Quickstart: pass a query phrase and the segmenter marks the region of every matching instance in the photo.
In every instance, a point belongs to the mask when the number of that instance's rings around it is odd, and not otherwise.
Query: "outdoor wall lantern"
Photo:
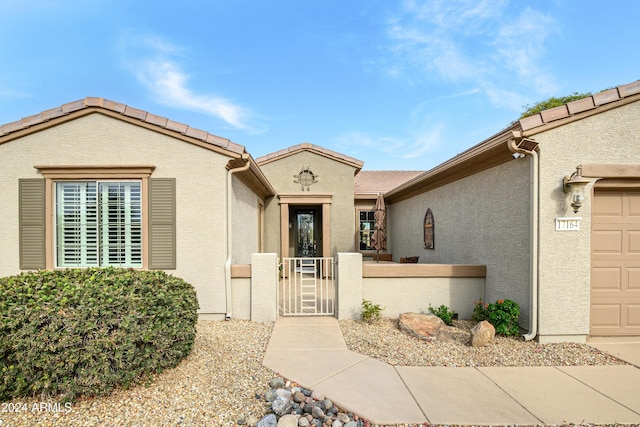
[[[565,176],[563,182],[563,189],[565,194],[571,194],[571,206],[576,214],[577,214],[585,199],[584,193],[585,187],[590,181],[590,180],[582,176],[582,166],[578,165],[575,172],[572,173],[571,176]]]

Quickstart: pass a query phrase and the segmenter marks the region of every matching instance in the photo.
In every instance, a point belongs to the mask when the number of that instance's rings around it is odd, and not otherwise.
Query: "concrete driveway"
[[[633,337],[631,338],[614,338],[610,339],[602,338],[590,338],[588,343],[589,345],[618,358],[639,368],[640,368],[640,337]]]

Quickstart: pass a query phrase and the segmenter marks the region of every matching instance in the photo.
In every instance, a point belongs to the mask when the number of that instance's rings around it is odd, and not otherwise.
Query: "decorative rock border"
[[[265,405],[269,413],[255,424],[255,427],[370,427],[370,422],[362,419],[350,412],[346,412],[335,406],[333,402],[325,397],[322,393],[301,387],[296,384],[279,377],[276,377],[270,380],[264,396]]]

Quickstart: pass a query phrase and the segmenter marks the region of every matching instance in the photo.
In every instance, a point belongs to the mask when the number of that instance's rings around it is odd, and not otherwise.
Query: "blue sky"
[[[368,170],[400,169],[428,170],[507,127],[529,105],[546,98],[577,92],[594,92],[640,79],[640,56],[634,47],[640,39],[640,2],[633,0],[491,0],[369,0],[172,1],[122,0],[0,0],[0,124],[9,122],[88,96],[103,97],[176,120],[242,144],[255,157],[307,141],[363,160]]]

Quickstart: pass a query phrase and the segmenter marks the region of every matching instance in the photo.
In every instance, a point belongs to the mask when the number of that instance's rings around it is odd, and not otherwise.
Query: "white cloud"
[[[4,98],[19,99],[31,99],[36,98],[36,96],[30,93],[25,92],[17,91],[13,89],[5,89],[0,87],[0,97]]]
[[[411,139],[413,142],[405,148],[404,153],[400,157],[404,159],[413,159],[420,158],[436,150],[441,142],[441,135],[444,125],[440,123],[441,124],[436,124],[429,128],[424,130],[418,131]]]
[[[437,123],[428,128],[415,131],[403,138],[399,137],[376,136],[368,134],[364,132],[356,131],[344,134],[336,138],[336,143],[339,151],[345,151],[351,153],[356,157],[367,157],[374,153],[376,158],[399,159],[418,159],[436,150],[439,146],[442,140],[441,135],[444,125],[441,123]]]
[[[148,88],[157,102],[176,108],[181,108],[205,114],[220,119],[233,128],[241,129],[253,134],[263,133],[266,129],[266,125],[260,123],[260,118],[248,109],[225,98],[210,94],[196,94],[189,86],[190,75],[183,68],[178,61],[183,55],[183,49],[156,36],[145,35],[139,37],[128,35],[123,47],[126,65],[132,70],[140,82]]]
[[[220,97],[194,94],[188,87],[189,76],[182,71],[176,63],[165,60],[149,60],[144,62],[137,73],[139,78],[154,93],[158,100],[164,104],[200,112],[219,118],[235,128],[247,128],[246,120],[249,114],[244,108]]]
[[[360,153],[372,151],[389,155],[393,155],[402,150],[406,143],[402,140],[398,138],[381,136],[381,137],[372,136],[364,132],[354,131],[349,133],[341,135],[335,139],[340,151],[345,151],[355,153],[356,157]]]
[[[554,26],[552,18],[529,7],[523,9],[507,0],[408,0],[403,3],[402,11],[388,21],[388,33],[393,61],[393,76],[407,78],[413,82],[421,76],[422,80],[442,81],[449,83],[470,85],[481,89],[492,103],[517,109],[522,108],[517,92],[545,96],[555,93],[557,86],[543,64],[546,42]],[[513,93],[505,92],[504,87],[513,88]]]

